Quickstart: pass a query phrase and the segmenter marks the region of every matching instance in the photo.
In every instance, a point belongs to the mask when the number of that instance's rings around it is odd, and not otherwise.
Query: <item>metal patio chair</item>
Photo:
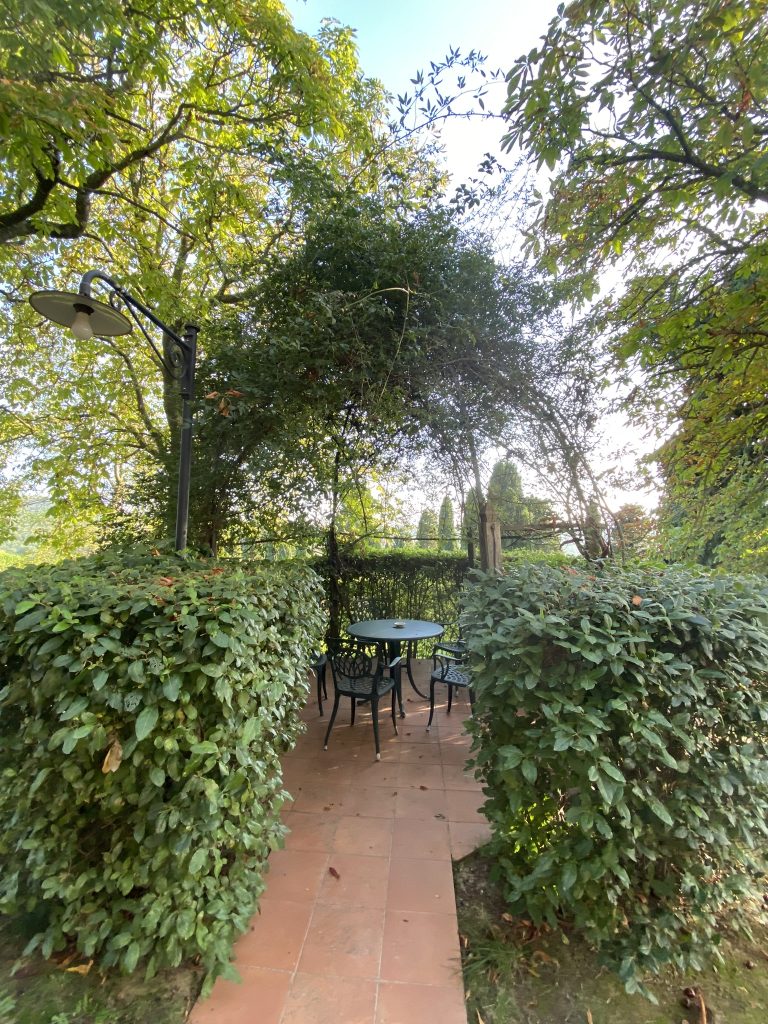
[[[385,676],[384,671],[393,669],[399,662],[399,657],[387,665],[383,659],[372,656],[360,644],[342,640],[330,642],[328,659],[331,667],[334,690],[334,704],[324,742],[324,749],[328,750],[328,743],[342,697],[349,697],[351,705],[351,725],[354,725],[356,704],[369,701],[371,705],[376,755],[376,760],[380,760],[378,709],[381,698],[391,692],[391,714],[395,735],[398,735],[395,707],[396,693],[396,681],[392,674]]]
[[[448,701],[447,714],[451,711],[454,689],[461,688],[467,689],[471,708],[474,708],[475,696],[471,676],[468,670],[466,652],[462,661],[458,661],[453,655],[442,655],[433,653],[433,660],[434,666],[430,679],[430,711],[426,730],[430,731],[435,709],[435,688],[437,684],[445,684],[448,688]]]

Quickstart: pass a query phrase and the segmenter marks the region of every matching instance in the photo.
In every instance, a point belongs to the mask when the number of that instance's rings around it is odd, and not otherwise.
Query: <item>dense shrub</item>
[[[338,613],[341,627],[356,621],[392,617],[415,618],[445,623],[458,621],[461,588],[468,569],[467,558],[461,555],[410,549],[405,551],[396,550],[343,557],[341,569],[337,575],[335,592],[340,602]],[[314,564],[322,578],[329,594],[331,568],[326,560]],[[417,653],[426,656],[431,650],[431,641]]]
[[[306,652],[322,631],[317,578],[309,569],[285,563],[242,572],[230,566],[146,556],[128,563],[114,555],[0,574],[0,658],[4,684],[0,692],[0,852],[3,861],[0,908],[6,911],[35,910],[44,921],[31,943],[46,955],[71,943],[86,956],[129,973],[144,959],[149,973],[197,954],[211,979],[226,967],[233,938],[245,929],[261,890],[265,859],[282,838],[278,815],[282,800],[279,754],[296,738],[299,706],[306,692]]]
[[[661,571],[608,569],[597,577],[575,570],[530,565],[501,578],[480,576],[466,594],[463,618],[472,654],[477,699],[474,725],[476,760],[487,781],[485,811],[493,825],[498,868],[512,905],[538,922],[569,918],[600,946],[632,990],[639,988],[638,972],[667,963],[697,967],[702,948],[716,941],[716,913],[748,886],[751,876],[761,870],[768,816],[768,584],[767,580],[694,575],[678,567]]]
[[[520,565],[539,564],[544,564],[552,566],[576,566],[584,564],[584,560],[579,556],[566,553],[559,549],[546,549],[514,548],[502,551],[502,558],[505,570],[509,571]]]

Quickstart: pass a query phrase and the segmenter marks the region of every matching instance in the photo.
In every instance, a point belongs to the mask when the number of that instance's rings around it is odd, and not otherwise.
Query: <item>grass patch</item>
[[[95,966],[86,974],[66,969],[84,966],[82,957],[44,961],[39,956],[21,957],[30,930],[24,918],[0,918],[0,1024],[183,1024],[197,997],[202,981],[202,972],[191,965],[162,972],[150,981],[145,981],[141,970],[129,977],[102,975]]]
[[[704,1024],[700,1001],[684,994],[693,987],[704,999],[707,1024],[764,1024],[768,1016],[768,908],[756,908],[751,917],[753,940],[724,929],[721,948],[725,961],[700,973],[681,975],[672,971],[645,980],[659,1002],[656,1006],[640,996],[628,996],[619,978],[599,963],[596,953],[580,938],[569,932],[537,931],[525,920],[508,914],[499,888],[490,878],[490,861],[482,849],[454,864],[454,873],[469,1024]]]

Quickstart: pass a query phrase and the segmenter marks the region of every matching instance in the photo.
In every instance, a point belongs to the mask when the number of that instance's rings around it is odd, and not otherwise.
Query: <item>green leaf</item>
[[[620,783],[625,784],[626,780],[621,771],[613,764],[604,760],[600,760],[600,768],[604,773],[608,775],[613,779]]]
[[[657,799],[653,797],[648,797],[648,805],[655,815],[659,818],[666,824],[670,826],[674,826],[674,821],[662,803]]]
[[[157,706],[152,705],[143,709],[137,717],[135,725],[135,732],[137,740],[141,741],[149,735],[153,730],[158,720],[159,714]]]
[[[192,754],[202,755],[211,754],[219,754],[219,747],[214,743],[210,741],[202,741],[191,746],[190,750]]]
[[[46,767],[38,771],[30,787],[29,791],[30,795],[35,793],[49,775],[51,771],[51,767]]]
[[[93,674],[92,681],[93,688],[97,691],[103,688],[109,678],[109,674],[107,670],[102,669]]]
[[[124,971],[129,974],[133,972],[136,968],[141,954],[141,947],[138,941],[133,941],[128,947],[125,953],[121,959],[121,963]]]
[[[565,865],[562,873],[560,886],[563,891],[566,891],[572,888],[578,876],[577,868],[575,864],[570,862]]]
[[[538,772],[536,764],[532,761],[528,759],[524,759],[521,765],[521,772],[528,783],[533,784],[536,780]]]
[[[182,682],[180,675],[175,674],[168,677],[163,683],[162,690],[165,697],[172,702],[177,702]]]
[[[207,859],[207,851],[203,848],[196,850],[190,859],[188,869],[189,873],[193,875],[198,875],[201,871]]]
[[[60,721],[67,721],[77,716],[88,707],[89,701],[86,696],[82,696],[76,698],[71,702],[60,716]]]
[[[127,674],[130,679],[135,682],[142,682],[145,678],[145,674],[144,665],[142,661],[137,660],[130,663],[128,667]]]
[[[251,743],[256,735],[259,724],[259,720],[254,717],[247,719],[243,728],[241,739],[243,744],[247,746]]]

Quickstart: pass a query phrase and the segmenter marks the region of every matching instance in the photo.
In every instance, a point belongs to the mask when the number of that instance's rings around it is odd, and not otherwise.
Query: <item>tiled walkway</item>
[[[343,700],[326,753],[322,741],[332,703],[321,720],[312,700],[304,714],[309,729],[284,761],[286,787],[296,799],[282,817],[291,831],[284,849],[271,854],[267,888],[251,927],[235,946],[235,962],[243,984],[218,981],[210,997],[196,1006],[189,1024],[466,1024],[451,859],[464,856],[487,838],[489,829],[477,809],[482,800],[479,784],[463,769],[470,745],[462,725],[469,711],[462,694],[448,716],[443,691],[430,734],[425,731],[428,705],[416,696],[404,678],[407,718],[398,722],[400,737],[394,737],[388,710],[380,709],[382,761],[375,762],[370,710],[358,707],[355,727],[349,725],[349,700]],[[418,664],[420,688],[425,690],[429,663]]]

